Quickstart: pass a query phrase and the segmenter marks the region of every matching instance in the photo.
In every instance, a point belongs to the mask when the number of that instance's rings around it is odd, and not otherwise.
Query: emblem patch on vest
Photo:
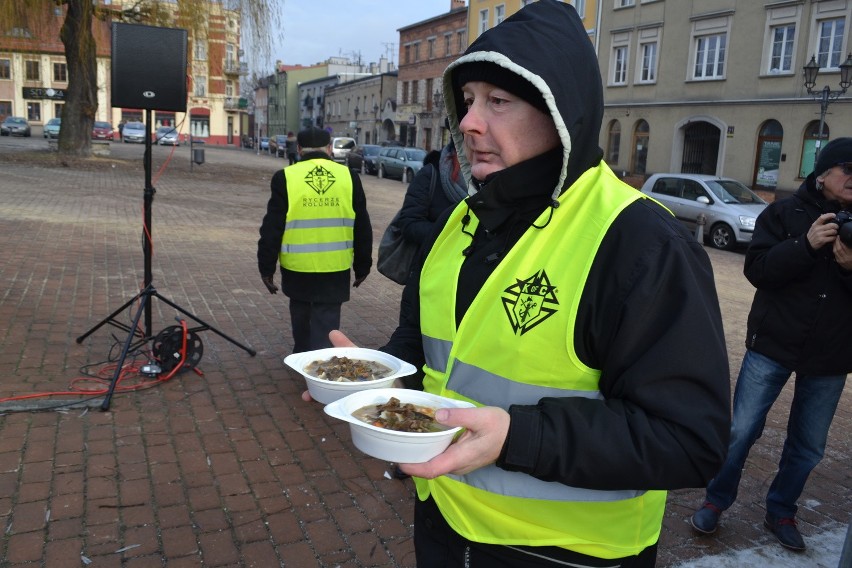
[[[324,195],[336,181],[334,175],[328,170],[320,165],[318,165],[308,172],[304,179],[305,183],[315,191],[319,195]]]
[[[515,284],[505,289],[502,298],[504,308],[514,331],[516,335],[522,335],[547,319],[557,311],[559,303],[556,297],[556,286],[552,285],[544,270],[542,270],[523,280],[517,280]]]

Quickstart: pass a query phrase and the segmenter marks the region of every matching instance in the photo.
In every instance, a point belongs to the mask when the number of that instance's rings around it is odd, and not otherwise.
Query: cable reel
[[[195,368],[201,360],[203,353],[203,345],[201,339],[197,334],[183,326],[171,326],[162,330],[154,339],[152,345],[152,352],[164,373],[169,373],[184,361],[178,372]]]

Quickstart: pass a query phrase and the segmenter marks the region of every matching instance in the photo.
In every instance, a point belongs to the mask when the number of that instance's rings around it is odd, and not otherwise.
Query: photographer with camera
[[[757,288],[748,318],[745,354],[735,388],[731,434],[726,462],[707,488],[706,502],[689,520],[699,534],[715,533],[721,513],[733,504],[749,450],[762,433],[768,412],[793,372],[797,376],[779,468],[766,497],[765,525],[785,548],[804,552],[806,545],[796,526],[797,501],[811,472],[824,455],[828,432],[852,364],[852,328],[847,319],[852,310],[852,217],[847,210],[852,206],[852,137],[830,141],[819,154],[816,167],[793,196],[772,202],[757,219],[754,235],[745,258],[744,275]]]

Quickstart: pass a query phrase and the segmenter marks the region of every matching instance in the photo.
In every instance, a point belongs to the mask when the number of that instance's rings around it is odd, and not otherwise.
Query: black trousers
[[[331,347],[332,346],[328,338],[329,331],[340,328],[341,303],[308,302],[297,300],[291,298],[289,307],[294,344],[293,352],[296,353]]]
[[[576,553],[557,547],[500,546],[472,542],[462,537],[451,528],[444,519],[433,499],[425,501],[416,500],[414,537],[417,568],[554,568],[558,567],[585,568],[653,568],[656,562],[657,544],[650,546],[638,555],[624,558],[607,560]]]

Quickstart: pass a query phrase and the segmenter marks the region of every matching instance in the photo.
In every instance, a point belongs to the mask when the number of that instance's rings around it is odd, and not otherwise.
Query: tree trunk
[[[96,46],[92,29],[94,10],[92,0],[67,0],[67,13],[60,34],[65,49],[68,77],[67,97],[63,111],[63,117],[58,143],[60,153],[90,157],[92,151],[91,134],[98,106],[97,93],[97,77]]]

